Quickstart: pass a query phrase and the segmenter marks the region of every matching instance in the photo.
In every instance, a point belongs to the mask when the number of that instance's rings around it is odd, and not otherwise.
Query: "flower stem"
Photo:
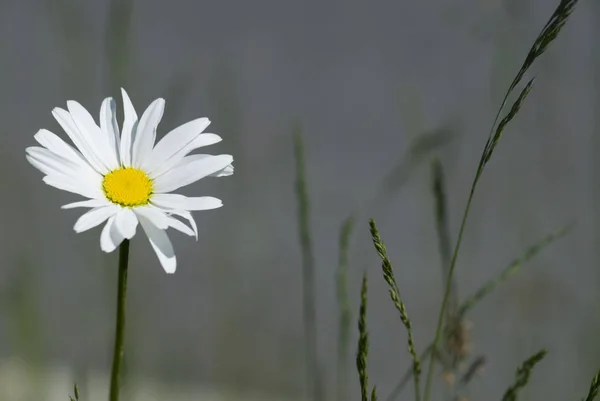
[[[118,401],[119,397],[119,378],[121,369],[124,350],[125,309],[126,293],[128,266],[129,247],[130,241],[125,239],[122,243],[119,248],[118,287],[117,303],[116,326],[113,360],[111,376],[109,401]]]

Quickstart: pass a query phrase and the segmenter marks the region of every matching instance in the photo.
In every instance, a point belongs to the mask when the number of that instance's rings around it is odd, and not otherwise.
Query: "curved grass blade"
[[[594,377],[592,380],[588,394],[584,401],[593,401],[600,393],[600,370]]]
[[[520,366],[517,369],[515,381],[512,386],[508,388],[503,397],[501,401],[516,401],[519,390],[520,390],[528,383],[532,370],[538,362],[539,362],[546,356],[547,351],[543,349],[538,352],[530,357]]]
[[[484,284],[480,289],[463,301],[458,311],[458,316],[461,318],[480,301],[494,290],[501,284],[518,272],[523,265],[534,257],[549,245],[555,241],[561,238],[570,232],[574,225],[570,224],[546,236],[523,252],[520,256],[513,260],[498,276]]]
[[[458,137],[458,131],[456,127],[452,126],[443,126],[434,130],[424,132],[419,135],[411,142],[405,155],[390,171],[382,181],[377,191],[376,201],[373,203],[378,204],[398,191],[407,181],[414,169],[428,156],[435,150],[442,148]]]

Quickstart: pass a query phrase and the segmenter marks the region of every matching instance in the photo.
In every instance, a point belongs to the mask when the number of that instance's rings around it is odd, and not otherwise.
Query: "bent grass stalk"
[[[465,208],[445,285],[444,294],[438,318],[433,346],[433,350],[437,349],[441,336],[444,318],[451,288],[452,279],[466,224],[467,219],[477,184],[499,141],[506,126],[515,117],[532,87],[533,79],[529,81],[521,91],[510,110],[496,127],[496,124],[503,110],[509,96],[520,82],[535,60],[543,54],[549,44],[555,39],[573,10],[578,0],[562,0],[534,42],[521,68],[513,80],[506,93],[493,123],[478,166],[473,181]],[[434,351],[430,358],[426,382],[424,400],[429,401],[434,368]]]

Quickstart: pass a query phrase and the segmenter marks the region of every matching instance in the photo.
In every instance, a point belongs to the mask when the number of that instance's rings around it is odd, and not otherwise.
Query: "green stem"
[[[458,254],[462,241],[464,231],[475,189],[482,172],[482,165],[480,165],[473,182],[470,193],[462,220],[457,240],[445,284],[445,290],[439,314],[435,336],[432,348],[434,350],[431,354],[426,381],[424,396],[424,401],[429,401],[430,390],[433,376],[435,358],[435,349],[437,351],[443,327],[444,316],[452,286],[452,279]]]
[[[309,224],[310,216],[310,207],[308,191],[305,173],[305,163],[304,148],[300,128],[296,126],[294,136],[294,152],[296,163],[296,193],[298,201],[298,213],[299,233],[302,251],[302,277],[304,332],[306,346],[305,350],[306,378],[312,401],[323,401],[321,376],[318,362],[316,317],[315,264]]]
[[[127,279],[128,267],[129,245],[129,240],[125,239],[119,247],[119,262],[117,306],[116,328],[112,369],[111,376],[109,401],[118,401],[119,397],[119,377],[121,369],[124,350],[125,309]]]

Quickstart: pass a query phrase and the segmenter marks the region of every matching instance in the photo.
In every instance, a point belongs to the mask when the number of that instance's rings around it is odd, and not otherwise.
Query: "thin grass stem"
[[[337,381],[337,401],[347,401],[347,363],[349,347],[351,321],[352,317],[350,302],[348,295],[348,262],[349,244],[354,222],[353,217],[349,217],[344,222],[340,230],[339,245],[339,255],[337,275],[336,279],[339,314],[338,352]]]
[[[316,304],[315,283],[315,267],[313,250],[310,232],[310,205],[305,174],[305,157],[301,129],[297,126],[294,133],[294,153],[296,165],[296,194],[298,202],[298,220],[300,241],[302,250],[303,304],[303,313],[306,349],[305,358],[308,389],[313,401],[322,401],[321,380],[317,350]]]

